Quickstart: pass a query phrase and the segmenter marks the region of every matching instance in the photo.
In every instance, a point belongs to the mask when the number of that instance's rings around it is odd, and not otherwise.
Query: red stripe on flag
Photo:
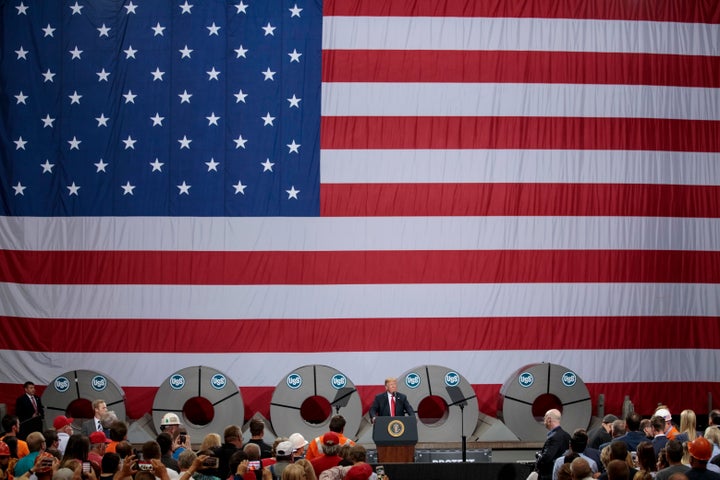
[[[158,338],[162,338],[164,347],[182,353],[253,353],[288,352],[287,346],[292,345],[292,352],[444,351],[544,350],[583,350],[668,348],[719,349],[720,345],[720,323],[716,317],[496,317],[430,318],[254,319],[197,320],[179,319],[108,319],[96,320],[52,318],[23,318],[0,316],[0,325],[5,333],[0,338],[0,349],[52,352],[133,353],[158,353]],[[387,329],[388,323],[392,323],[394,331],[417,332],[408,336],[377,335]],[[353,335],[327,335],[345,329],[352,329]],[[250,338],[263,338],[262,342],[251,342]],[[663,332],[649,337],[648,332]],[[701,333],[689,335],[688,330]]]
[[[457,82],[584,84],[651,85],[720,88],[720,57],[614,53],[508,51],[453,51],[329,50],[323,52],[322,81],[327,82]]]
[[[371,117],[325,116],[321,118],[321,148],[326,149],[532,149],[651,150],[698,152],[720,152],[720,121],[633,118],[524,117]]]
[[[32,284],[116,284],[189,285],[263,285],[473,283],[624,282],[720,283],[720,251],[590,250],[461,250],[276,252],[268,251],[247,252],[97,251],[80,252],[10,251],[0,252],[0,282]]]
[[[663,217],[701,217],[720,218],[720,187],[714,186],[603,184],[425,184],[323,184],[321,194],[321,215],[326,216],[640,216]]]
[[[432,0],[396,0],[385,2],[374,0],[325,0],[323,4],[323,14],[339,16],[406,16],[455,17],[487,17],[552,18],[626,20],[640,20],[672,22],[720,23],[720,3],[700,0],[680,0],[663,2],[626,0],[612,1],[571,1],[537,0],[529,2],[510,2],[505,0],[483,1],[450,0],[443,2]]]

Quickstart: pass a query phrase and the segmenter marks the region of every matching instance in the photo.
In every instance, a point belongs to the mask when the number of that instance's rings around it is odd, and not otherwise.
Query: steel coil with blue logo
[[[126,420],[125,392],[111,377],[103,373],[87,370],[74,370],[63,373],[52,380],[42,394],[42,402],[45,407],[45,428],[52,428],[54,419],[59,415],[74,416],[78,424],[83,419],[71,410],[75,406],[84,404],[89,408],[93,400],[100,399],[104,400],[109,411],[113,411],[120,420]],[[88,410],[88,417],[93,410]]]
[[[238,386],[224,373],[208,366],[190,366],[173,373],[162,382],[155,396],[152,409],[153,426],[158,433],[162,417],[167,413],[176,413],[190,436],[193,443],[199,443],[209,433],[221,432],[229,425],[242,425],[244,418],[244,403]]]
[[[469,437],[476,428],[479,416],[479,407],[475,392],[470,383],[456,370],[444,366],[432,365],[422,365],[409,370],[398,377],[398,391],[406,395],[417,416],[422,414],[423,401],[432,406],[431,410],[443,411],[442,417],[430,421],[420,418],[417,423],[418,437],[418,442],[442,442],[459,441],[462,432]],[[440,407],[439,403],[445,404]]]
[[[544,441],[547,435],[543,420],[545,412],[553,408],[560,410],[562,415],[561,424],[564,430],[571,432],[578,428],[587,428],[591,418],[591,399],[588,389],[575,371],[564,366],[548,363],[538,363],[524,366],[515,371],[506,381],[500,390],[500,417],[508,428],[522,441]]]
[[[360,397],[352,381],[343,373],[332,367],[324,365],[305,365],[285,374],[275,388],[270,405],[270,418],[273,429],[278,436],[288,436],[293,433],[300,433],[308,440],[327,432],[331,417],[336,414],[342,415],[347,422],[343,433],[351,438],[357,433],[362,419],[362,406]]]

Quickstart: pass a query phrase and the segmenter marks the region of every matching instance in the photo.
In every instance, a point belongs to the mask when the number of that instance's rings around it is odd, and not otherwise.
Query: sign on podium
[[[377,416],[375,420],[373,428],[373,440],[377,448],[378,463],[413,463],[415,454],[415,446],[418,440],[417,427],[417,420],[415,416]]]

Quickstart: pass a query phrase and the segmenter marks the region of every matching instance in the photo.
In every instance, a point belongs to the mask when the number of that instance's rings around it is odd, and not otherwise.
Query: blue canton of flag
[[[58,2],[19,0],[2,2],[0,151],[2,155],[2,215],[37,216],[311,216],[319,214],[320,69],[322,4],[302,1],[205,1],[161,2],[137,0],[69,1]]]

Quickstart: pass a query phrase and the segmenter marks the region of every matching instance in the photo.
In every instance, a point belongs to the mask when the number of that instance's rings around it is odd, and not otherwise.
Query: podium
[[[415,446],[418,440],[417,427],[417,420],[415,416],[377,416],[373,426],[373,440],[377,449],[378,463],[413,463],[415,455]]]

